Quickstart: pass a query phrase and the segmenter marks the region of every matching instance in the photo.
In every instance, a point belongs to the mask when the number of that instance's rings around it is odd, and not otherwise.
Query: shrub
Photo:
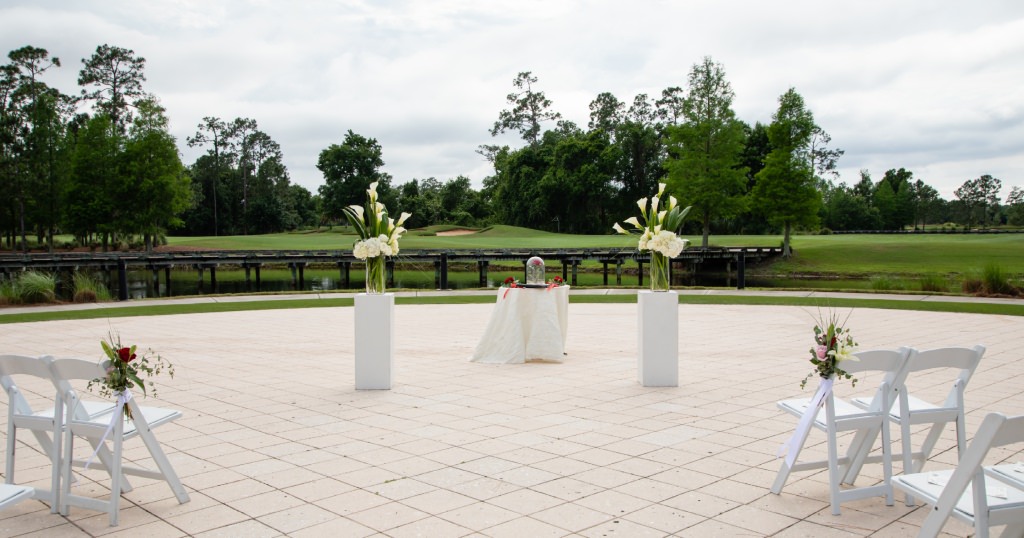
[[[56,277],[52,274],[34,271],[26,271],[20,275],[16,283],[16,294],[20,302],[30,304],[35,303],[54,302],[56,299]]]
[[[17,301],[16,291],[14,282],[9,280],[0,281],[0,305],[6,305],[15,304]]]
[[[76,303],[85,303],[101,301],[109,301],[111,297],[109,290],[105,285],[92,275],[87,273],[76,272],[73,278],[74,290],[73,301]]]
[[[939,275],[933,274],[930,274],[920,277],[919,284],[921,291],[930,292],[947,292],[949,287],[946,279]]]
[[[876,291],[889,291],[906,289],[905,283],[899,280],[897,280],[885,275],[879,275],[871,278],[870,280],[871,288]]]
[[[983,293],[984,289],[983,283],[981,277],[973,271],[964,275],[961,284],[961,289],[963,293],[973,295],[978,295]]]
[[[984,267],[981,279],[984,293],[990,295],[1016,295],[1016,289],[1010,284],[1008,276],[998,264],[990,263]]]

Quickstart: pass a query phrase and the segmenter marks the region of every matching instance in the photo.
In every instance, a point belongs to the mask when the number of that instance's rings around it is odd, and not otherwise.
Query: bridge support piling
[[[479,284],[480,287],[487,287],[488,270],[489,262],[486,260],[478,260]]]
[[[118,259],[117,264],[119,292],[118,290],[119,301],[120,300],[124,301],[129,299],[127,277],[127,265],[124,259]]]

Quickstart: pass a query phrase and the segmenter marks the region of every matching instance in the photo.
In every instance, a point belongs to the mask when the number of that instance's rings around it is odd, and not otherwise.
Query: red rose
[[[126,363],[130,362],[136,358],[136,354],[132,353],[130,348],[123,347],[118,349],[118,355],[121,361]]]

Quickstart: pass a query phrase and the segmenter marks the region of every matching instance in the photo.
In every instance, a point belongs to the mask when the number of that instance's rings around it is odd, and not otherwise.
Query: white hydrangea
[[[660,230],[645,242],[643,236],[641,239],[640,250],[648,249],[660,253],[670,258],[674,258],[680,254],[687,245],[687,241],[678,237],[676,233],[666,230]]]
[[[354,244],[353,249],[353,254],[356,258],[365,260],[367,257],[367,247],[365,241],[359,241]]]

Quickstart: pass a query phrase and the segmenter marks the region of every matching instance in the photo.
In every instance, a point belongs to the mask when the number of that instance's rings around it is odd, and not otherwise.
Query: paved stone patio
[[[798,386],[806,374],[816,309],[772,306],[680,306],[680,387],[644,388],[636,382],[636,304],[571,304],[566,362],[487,365],[467,362],[488,319],[492,304],[396,306],[397,345],[395,382],[392,391],[355,391],[353,377],[353,308],[319,308],[10,324],[0,325],[0,352],[100,359],[99,340],[114,330],[126,341],[153,348],[176,365],[176,378],[157,378],[159,393],[143,403],[181,409],[184,417],[155,431],[192,498],[180,506],[165,483],[133,478],[134,490],[123,495],[120,527],[108,527],[106,514],[73,508],[68,518],[50,514],[46,504],[32,500],[0,512],[0,536],[264,537],[561,536],[908,536],[915,535],[925,510],[885,505],[882,498],[844,504],[842,516],[830,515],[826,471],[795,473],[780,496],[768,491],[780,463],[775,453],[795,427],[795,420],[775,408],[775,401],[813,393]],[[1024,414],[1024,317],[855,309],[847,322],[862,348],[985,344],[988,350],[966,392],[969,436],[989,411]],[[18,482],[45,486],[50,467],[30,435],[18,449]],[[954,434],[949,426],[926,469],[950,468],[956,461]],[[913,379],[915,393],[938,400],[946,394],[951,376]],[[81,474],[74,490],[101,497],[106,490],[104,472],[92,470]],[[812,432],[805,455],[825,457],[824,434]],[[990,453],[991,463],[1024,459],[1018,446]],[[149,454],[138,439],[127,445],[127,458],[144,463]],[[881,467],[868,464],[857,485],[878,482]],[[969,527],[950,521],[945,531],[958,536],[970,535]],[[881,379],[864,378],[856,391],[870,393]],[[838,388],[841,396],[853,393],[847,382]],[[894,448],[899,449],[899,428],[892,429]],[[0,416],[6,433],[6,398]]]

